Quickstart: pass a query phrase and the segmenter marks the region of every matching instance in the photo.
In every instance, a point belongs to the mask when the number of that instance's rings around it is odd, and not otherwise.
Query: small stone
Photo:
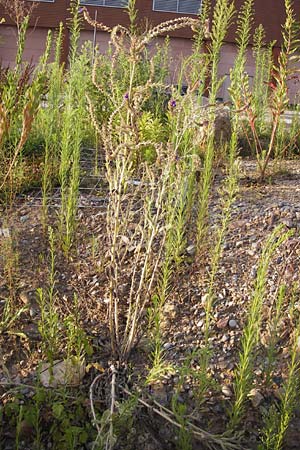
[[[209,296],[209,294],[207,293],[203,295],[202,294],[201,301],[202,305],[205,306],[208,300]]]
[[[39,309],[34,306],[31,306],[29,310],[29,313],[32,318],[38,315],[39,311]]]
[[[215,413],[219,414],[224,412],[224,411],[221,405],[219,404],[217,404],[212,407],[212,408]]]
[[[229,398],[232,397],[233,394],[231,388],[230,390],[229,386],[225,385],[223,387],[222,385],[221,392],[222,392],[224,396]]]
[[[175,318],[178,310],[177,306],[174,303],[166,302],[164,306],[164,314],[168,315],[171,318]]]
[[[20,221],[23,223],[27,221],[29,218],[29,216],[27,215],[22,216],[20,217]]]
[[[10,230],[7,228],[0,228],[0,237],[3,236],[5,238],[9,238],[10,236]]]
[[[192,244],[190,245],[186,248],[186,253],[191,256],[195,256],[196,252],[196,246]]]
[[[191,400],[194,396],[194,394],[193,390],[189,389],[191,390],[188,390],[188,396]]]
[[[40,378],[41,384],[45,387],[51,387],[56,388],[59,386],[77,386],[81,384],[81,382],[85,375],[86,369],[86,365],[84,360],[80,360],[77,358],[69,359],[58,361],[54,361],[53,365],[46,363],[42,363],[41,368]]]
[[[174,347],[174,344],[172,343],[165,343],[163,346],[164,349],[167,350],[168,350]]]
[[[217,365],[219,369],[226,369],[227,367],[227,362],[225,361],[219,361]]]
[[[30,302],[29,293],[24,291],[19,294],[19,296],[20,300],[26,305],[30,304]]]
[[[228,318],[227,317],[219,319],[216,325],[218,329],[223,329],[227,327],[228,323]]]
[[[26,388],[22,388],[20,392],[23,394],[21,395],[27,396],[29,394],[30,390],[30,388],[24,387]]]
[[[274,383],[278,386],[280,386],[282,384],[283,380],[282,376],[273,376],[272,380],[273,380]]]
[[[37,324],[36,324],[33,323],[29,324],[24,327],[23,328],[23,333],[31,340],[38,340],[40,339],[40,335],[39,331],[38,326]]]
[[[249,397],[254,408],[257,408],[261,403],[264,399],[263,395],[261,393],[259,390],[254,388],[254,389],[251,390],[248,396]]]
[[[287,228],[291,228],[290,229],[294,227],[293,221],[289,219],[283,219],[282,221],[282,225],[283,223]]]
[[[228,324],[231,329],[233,329],[237,328],[238,325],[236,320],[232,319],[230,320],[229,320]]]

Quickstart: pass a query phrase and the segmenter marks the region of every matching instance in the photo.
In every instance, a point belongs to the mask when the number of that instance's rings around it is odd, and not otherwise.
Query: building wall
[[[38,61],[40,57],[43,53],[45,49],[46,40],[48,31],[46,28],[41,28],[38,27],[29,29],[26,40],[25,44],[24,53],[23,59],[35,65]],[[16,28],[12,26],[2,26],[0,36],[0,58],[1,64],[5,67],[13,65],[16,57],[17,48],[16,44],[17,36]]]
[[[63,60],[67,60],[69,41],[69,32],[67,26],[70,14],[69,9],[71,0],[55,0],[55,3],[38,2],[32,17],[25,48],[24,59],[35,63],[44,50],[46,36],[48,28],[55,29],[59,26],[59,22],[64,22],[65,30],[63,46]],[[263,22],[267,33],[267,40],[277,40],[276,52],[279,51],[281,36],[281,25],[285,19],[284,0],[255,0],[255,26]],[[191,53],[192,44],[190,39],[192,35],[190,29],[182,29],[170,34],[171,38],[170,53],[170,62],[172,69],[174,82],[180,66],[182,58]],[[0,5],[0,18],[5,17],[6,25],[0,25],[0,59],[4,65],[13,64],[16,52],[16,31],[12,26],[12,22]],[[228,95],[227,91],[229,70],[234,60],[235,52],[234,39],[235,31],[232,26],[227,36],[225,45],[222,50],[219,72],[220,76],[226,75],[225,82],[219,93],[220,98],[227,99]],[[146,21],[154,26],[162,21],[176,18],[180,15],[163,12],[152,11],[152,0],[135,0],[138,11],[138,20],[141,27],[145,26]],[[99,7],[88,6],[88,10],[93,19],[97,10],[98,20],[111,27],[119,24],[128,25],[128,17],[123,8]],[[108,46],[109,34],[97,31],[97,41],[100,51],[104,52]],[[93,30],[87,23],[83,22],[84,29],[81,34],[80,42],[93,39]],[[291,99],[295,98],[300,86],[299,80],[294,79],[289,82]],[[247,67],[247,71],[252,77],[254,70],[254,62],[249,49]],[[300,15],[300,2],[294,2],[295,11],[298,16]],[[244,0],[235,0],[237,11],[241,6]],[[163,42],[163,36],[156,41]]]
[[[284,0],[255,0],[255,26],[263,22],[267,32],[267,40],[277,40],[279,46],[281,39],[281,25],[285,19]],[[56,0],[53,2],[36,2],[37,7],[35,8],[31,23],[34,26],[50,28],[57,27],[60,21],[66,23],[69,17],[70,0]],[[142,26],[146,21],[151,24],[155,25],[163,21],[178,18],[180,14],[152,11],[153,0],[136,0],[136,4],[138,11],[138,20]],[[93,18],[96,10],[99,17],[97,18],[107,25],[112,27],[118,24],[128,25],[128,17],[123,8],[102,7],[88,6],[87,8]],[[188,29],[184,29],[173,32],[172,36],[190,38],[192,33]],[[4,17],[9,25],[11,20],[6,13],[3,7],[0,5],[0,17]],[[234,27],[232,27],[226,38],[227,42],[234,42]],[[296,16],[300,16],[300,2],[294,1],[294,7]],[[239,10],[244,0],[235,0],[236,9]],[[86,29],[90,29],[89,24],[84,24]],[[27,3],[32,6],[32,1]],[[213,5],[216,1],[217,0],[213,0]]]
[[[96,36],[96,44],[100,53],[105,53],[107,50],[109,45],[110,37],[108,33],[100,31],[97,31]],[[93,43],[94,38],[94,34],[92,31],[84,30],[83,30],[80,37],[79,44],[80,46],[84,44],[85,42],[89,41]]]
[[[298,62],[293,62],[293,71],[296,64],[297,69],[299,72],[294,74],[288,82],[288,93],[291,103],[296,104],[296,103],[300,104],[300,63]]]

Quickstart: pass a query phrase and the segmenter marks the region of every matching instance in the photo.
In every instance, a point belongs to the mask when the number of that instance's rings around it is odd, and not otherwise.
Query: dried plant
[[[91,116],[95,127],[102,139],[106,158],[106,175],[109,186],[109,205],[107,215],[107,234],[109,253],[108,260],[109,288],[109,317],[111,340],[114,355],[122,360],[127,360],[132,349],[143,333],[141,326],[145,308],[149,302],[157,284],[158,270],[161,263],[166,235],[166,211],[164,204],[168,195],[169,179],[179,145],[170,142],[165,148],[150,137],[147,141],[140,139],[139,129],[140,111],[154,88],[160,85],[154,81],[154,65],[150,64],[151,69],[149,79],[142,85],[138,85],[138,64],[143,58],[144,51],[151,40],[163,33],[186,27],[196,29],[199,25],[199,20],[184,17],[163,23],[140,34],[133,25],[135,18],[134,1],[130,1],[128,9],[131,25],[129,29],[119,25],[110,30],[113,49],[109,86],[114,110],[105,125],[100,129],[97,122],[92,98],[88,98]],[[114,82],[120,54],[126,54],[129,62],[128,83],[125,92],[120,92],[118,84]],[[155,151],[157,168],[146,162],[141,164],[137,173],[136,162],[142,149],[151,146]],[[98,62],[96,57],[93,73],[93,82],[100,95],[104,89],[97,81],[96,70]],[[92,25],[104,31],[109,31],[100,23],[95,23],[84,9],[84,17]],[[124,283],[127,287],[125,297],[121,293],[121,287]],[[138,174],[139,178],[137,186],[132,185],[132,180]],[[126,264],[126,275],[121,268]],[[123,315],[127,318],[122,322]]]
[[[0,0],[0,5],[2,5],[5,11],[13,22],[16,24],[19,35],[22,25],[26,18],[31,16],[33,11],[37,6],[37,2],[30,2],[23,0]]]

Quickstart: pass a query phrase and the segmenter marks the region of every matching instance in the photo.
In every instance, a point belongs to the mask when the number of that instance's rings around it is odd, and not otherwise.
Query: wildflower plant
[[[45,144],[43,173],[42,177],[43,209],[43,217],[44,229],[46,227],[48,212],[48,198],[50,194],[54,179],[57,175],[59,160],[60,133],[61,115],[62,96],[63,76],[63,71],[64,67],[61,63],[61,51],[63,32],[63,26],[61,22],[57,36],[55,46],[55,55],[54,62],[50,65],[49,72],[49,89],[48,89],[46,105],[40,109],[37,120],[39,133],[42,135]]]
[[[5,162],[5,167],[0,178],[0,190],[8,191],[11,201],[13,197],[15,189],[14,171],[20,158],[22,150],[29,137],[37,113],[40,107],[41,98],[46,90],[46,64],[50,53],[51,41],[51,32],[48,33],[45,51],[41,58],[38,66],[35,70],[27,64],[24,69],[22,66],[22,57],[24,49],[26,34],[29,22],[29,16],[26,16],[22,23],[18,37],[18,46],[15,69],[8,69],[4,74],[4,82],[2,82],[0,88],[1,92],[0,111],[0,157],[2,162]]]
[[[83,48],[81,54],[77,54],[80,29],[79,2],[75,0],[72,4],[71,40],[70,65],[67,84],[65,88],[64,105],[64,109],[62,114],[60,158],[59,177],[61,188],[61,199],[62,205],[60,215],[60,228],[61,242],[64,253],[68,255],[75,238],[77,221],[76,217],[77,211],[79,189],[80,169],[80,159],[81,149],[84,137],[86,118],[87,120],[86,93],[89,85],[88,81],[89,70],[88,66],[89,60],[89,53],[87,48]]]
[[[259,445],[259,450],[282,450],[284,445],[284,439],[291,421],[297,404],[297,400],[299,389],[299,359],[298,355],[299,351],[299,322],[295,328],[292,338],[289,364],[286,379],[285,379],[279,405],[273,404],[264,415],[265,425],[261,433],[261,438],[262,444]]]
[[[268,127],[266,119],[269,97],[269,91],[268,87],[271,80],[273,61],[273,48],[275,41],[268,43],[265,40],[266,34],[263,26],[261,23],[255,30],[253,36],[253,55],[255,62],[255,71],[253,83],[253,106],[255,113],[256,120],[255,121],[259,136],[262,135],[268,131]]]
[[[249,309],[248,316],[241,341],[241,349],[239,357],[239,361],[236,369],[234,386],[235,400],[232,406],[229,425],[230,428],[235,429],[240,423],[244,415],[246,406],[245,404],[253,382],[253,366],[255,358],[256,347],[259,337],[262,318],[261,312],[266,291],[266,278],[270,262],[275,250],[291,236],[291,231],[282,233],[282,226],[277,226],[267,240],[262,252],[259,263],[255,285]]]
[[[235,13],[234,3],[228,0],[218,0],[215,6],[213,13],[212,25],[210,34],[211,42],[209,46],[209,53],[210,57],[209,64],[210,74],[209,99],[209,103],[214,105],[216,101],[217,93],[225,79],[218,77],[218,67],[220,59],[220,53],[227,31],[231,24]],[[200,184],[199,199],[197,227],[197,245],[199,249],[206,234],[206,224],[210,191],[212,182],[212,173],[215,147],[214,136],[215,108],[210,108],[208,114],[208,125],[206,133],[206,150],[204,160],[203,173]]]
[[[256,104],[253,100],[253,96],[249,84],[249,80],[246,75],[242,81],[244,105],[253,138],[255,145],[259,176],[259,181],[264,181],[268,165],[271,157],[274,152],[276,143],[276,138],[280,130],[280,120],[282,115],[289,104],[288,87],[288,81],[298,70],[296,66],[298,59],[297,52],[299,48],[298,35],[298,23],[293,8],[291,0],[285,0],[286,19],[282,29],[282,37],[283,43],[279,55],[277,63],[273,64],[271,75],[273,80],[268,83],[270,91],[268,105],[271,111],[271,129],[269,141],[265,149],[259,137],[259,128],[261,123],[260,119],[257,126],[256,119],[257,119],[255,106]]]

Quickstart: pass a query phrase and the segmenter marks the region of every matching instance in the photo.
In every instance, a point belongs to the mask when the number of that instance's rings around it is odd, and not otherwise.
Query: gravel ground
[[[286,377],[290,339],[293,332],[293,317],[300,308],[299,291],[292,305],[286,301],[280,323],[277,347],[277,361],[271,386],[266,387],[263,379],[268,341],[268,321],[274,314],[273,306],[279,282],[286,283],[289,289],[299,280],[300,246],[300,161],[285,161],[278,172],[263,185],[254,183],[255,161],[243,160],[239,194],[233,206],[232,217],[224,245],[215,285],[215,295],[210,342],[213,350],[210,365],[210,376],[217,382],[219,389],[208,389],[205,402],[199,407],[199,400],[194,390],[194,379],[186,378],[178,401],[186,402],[198,424],[215,432],[224,430],[227,410],[233,397],[233,376],[239,350],[239,344],[253,290],[261,249],[267,237],[278,224],[283,224],[284,231],[293,230],[294,234],[277,251],[270,266],[267,284],[267,293],[264,300],[261,338],[254,369],[256,389],[253,393],[244,424],[246,430],[251,430],[244,444],[245,448],[256,448],[258,431],[261,426],[261,415],[272,400],[277,401],[283,381]],[[0,243],[3,249],[8,230],[14,240],[19,256],[17,279],[16,301],[20,306],[28,304],[28,311],[22,315],[17,331],[27,334],[28,340],[12,335],[2,335],[1,350],[5,370],[0,371],[0,383],[7,381],[6,368],[15,383],[31,384],[41,357],[39,346],[39,334],[37,324],[40,312],[36,300],[36,289],[45,285],[47,278],[47,245],[40,221],[40,195],[36,192],[18,198],[6,224],[0,219]],[[61,313],[67,313],[75,291],[80,301],[83,325],[96,350],[93,357],[106,367],[109,359],[105,289],[105,275],[104,264],[96,245],[104,246],[106,192],[98,185],[92,188],[82,187],[80,197],[79,223],[77,253],[67,263],[60,255],[56,256],[57,287],[61,301]],[[205,304],[209,271],[209,261],[205,253],[199,259],[193,257],[193,241],[187,247],[187,259],[181,272],[174,283],[164,311],[163,324],[163,343],[166,363],[181,365],[194,351],[190,364],[195,370],[199,369],[199,358],[196,352],[202,348],[204,335]],[[171,449],[174,441],[172,428],[161,424],[160,420],[153,418],[144,420],[147,425],[136,444],[139,449]],[[179,373],[168,373],[160,382],[152,385],[149,392],[156,400],[165,405],[169,404],[179,377]],[[296,410],[295,418],[291,425],[284,450],[299,449],[300,427],[300,410]],[[143,339],[133,356],[133,362],[140,372],[142,378],[145,374],[145,367],[149,362],[146,353],[148,341]],[[216,189],[210,205],[211,237],[218,222],[219,212],[219,199]],[[0,270],[0,305],[4,304],[8,291],[3,275]],[[53,212],[59,203],[58,195],[53,200]],[[92,379],[88,375],[84,381],[87,386]],[[222,177],[218,175],[216,179],[217,184]]]

